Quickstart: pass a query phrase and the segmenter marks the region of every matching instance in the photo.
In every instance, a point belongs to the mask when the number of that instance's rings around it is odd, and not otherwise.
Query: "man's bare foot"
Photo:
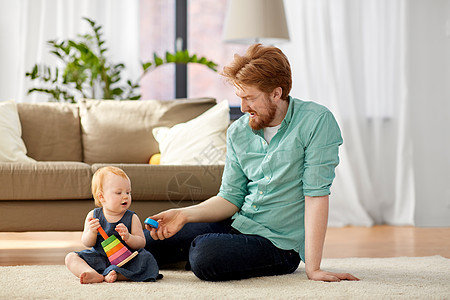
[[[116,281],[118,276],[117,275],[116,271],[114,270],[113,270],[107,274],[104,278],[105,281],[109,283],[112,283]]]
[[[94,283],[98,283],[103,282],[104,278],[103,276],[95,272],[83,272],[80,276],[80,283],[83,284]]]

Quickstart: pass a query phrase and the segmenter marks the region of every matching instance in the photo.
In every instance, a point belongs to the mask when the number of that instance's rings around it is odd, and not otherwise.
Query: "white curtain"
[[[47,96],[36,94],[27,95],[28,89],[37,84],[25,77],[25,73],[31,70],[36,63],[54,66],[57,60],[49,53],[48,40],[59,39],[76,39],[77,35],[86,33],[89,29],[89,24],[81,18],[87,17],[96,21],[97,25],[102,25],[103,38],[105,39],[108,50],[108,57],[115,63],[123,62],[127,67],[123,74],[123,78],[135,79],[140,75],[139,56],[139,0],[14,0],[0,0],[0,63],[2,69],[0,73],[0,100],[14,99],[19,102],[32,102],[47,101]]]
[[[337,169],[330,199],[330,226],[358,225],[369,226],[375,224],[410,225],[414,223],[415,194],[411,134],[406,90],[405,59],[405,20],[406,10],[404,0],[284,0],[292,42],[280,46],[290,58],[293,75],[292,95],[297,98],[316,101],[326,106],[334,113],[342,131],[344,142],[340,150],[341,162]]]

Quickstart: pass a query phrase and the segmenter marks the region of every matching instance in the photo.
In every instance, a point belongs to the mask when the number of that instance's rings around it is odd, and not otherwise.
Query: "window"
[[[232,60],[235,53],[243,54],[248,46],[244,45],[230,44],[222,42],[222,28],[224,23],[227,0],[187,0],[187,48],[190,52],[217,62],[219,71]],[[167,50],[174,51],[175,47],[175,0],[155,0],[149,1],[141,0],[141,57],[143,61],[151,59],[154,51],[162,56]],[[240,106],[240,100],[235,94],[234,88],[227,83],[219,74],[202,65],[189,64],[187,74],[187,97],[213,97],[220,101],[227,99],[231,106]],[[141,82],[143,99],[175,99],[175,65],[165,65],[147,74]]]
[[[175,29],[175,0],[140,0],[140,57],[141,61],[146,61],[153,60],[153,53],[156,52],[160,56],[165,55],[165,51],[174,51]],[[151,71],[145,75],[141,81],[141,87],[142,99],[161,99],[166,100],[175,98],[174,82],[175,72],[175,66],[171,64],[161,66],[156,69]]]
[[[227,0],[217,0],[213,1],[207,0],[188,0],[188,49],[194,53],[208,58],[218,63],[218,69],[219,71],[232,60],[235,53],[243,54],[248,46],[245,45],[230,44],[222,42],[222,33],[225,17]],[[215,73],[204,66],[192,64],[188,66],[188,97],[210,96],[215,97],[219,101],[227,99],[231,106],[240,106],[240,100],[235,94],[234,87],[230,86],[220,75]]]

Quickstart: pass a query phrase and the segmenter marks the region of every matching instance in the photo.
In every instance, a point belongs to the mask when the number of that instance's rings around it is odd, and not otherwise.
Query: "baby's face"
[[[125,212],[129,208],[131,204],[131,184],[128,179],[122,177],[114,174],[110,173],[105,176],[103,186],[103,207],[109,211],[117,214]]]

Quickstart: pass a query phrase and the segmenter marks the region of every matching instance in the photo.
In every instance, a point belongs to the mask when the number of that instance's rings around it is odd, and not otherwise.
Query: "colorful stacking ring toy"
[[[104,240],[101,244],[111,264],[120,267],[124,265],[128,262],[133,258],[138,255],[137,251],[131,253],[126,246],[117,239],[115,235],[108,236],[101,226],[97,229],[104,239]]]

